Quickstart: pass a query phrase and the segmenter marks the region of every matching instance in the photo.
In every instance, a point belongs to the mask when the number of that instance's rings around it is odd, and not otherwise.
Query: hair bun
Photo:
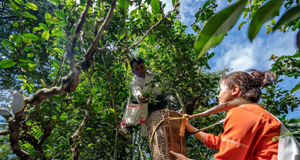
[[[255,70],[256,69],[251,69],[247,70],[252,77],[255,82],[256,82],[259,87],[264,87],[272,85],[274,80],[276,79],[276,77],[274,73],[275,72],[269,71],[263,71],[263,72]]]

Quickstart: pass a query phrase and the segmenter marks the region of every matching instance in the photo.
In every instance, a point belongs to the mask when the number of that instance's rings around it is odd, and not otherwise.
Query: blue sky
[[[272,54],[277,56],[286,55],[292,55],[297,51],[296,42],[296,36],[297,32],[290,31],[286,33],[283,33],[278,30],[275,32],[267,35],[266,32],[267,28],[265,26],[267,23],[263,25],[258,35],[251,44],[247,36],[249,24],[245,24],[239,31],[237,25],[246,20],[241,17],[238,21],[236,25],[231,29],[220,44],[211,50],[211,51],[215,52],[215,56],[208,62],[211,67],[211,71],[213,71],[227,67],[231,68],[234,71],[243,71],[247,69],[267,70],[271,69],[271,65],[273,62],[268,60]],[[187,33],[194,33],[190,26],[195,20],[195,14],[203,4],[206,0],[179,0],[180,4],[180,13],[181,21],[185,23],[188,26]],[[290,89],[296,85],[299,81],[299,79],[291,78],[285,78],[284,82],[279,85],[285,89]],[[216,0],[216,5],[218,3],[217,12],[225,8],[230,5],[226,0]],[[165,13],[173,9],[172,2],[171,0],[162,0],[162,2],[166,4]],[[287,117],[290,118],[300,118],[300,108],[294,112],[289,114]],[[294,94],[298,97],[300,96],[300,92],[299,90]],[[231,4],[235,3],[234,0]],[[284,10],[283,8],[280,10]]]

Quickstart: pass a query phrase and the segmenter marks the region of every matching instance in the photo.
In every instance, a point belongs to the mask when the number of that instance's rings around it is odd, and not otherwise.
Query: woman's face
[[[232,93],[233,93],[232,89],[229,89],[223,80],[220,85],[220,91],[218,97],[218,103],[221,104],[222,104],[235,99],[235,98]]]

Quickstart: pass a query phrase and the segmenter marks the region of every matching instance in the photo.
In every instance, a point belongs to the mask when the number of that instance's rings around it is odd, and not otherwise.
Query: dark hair
[[[244,97],[255,103],[259,101],[261,94],[261,88],[264,87],[271,85],[275,79],[275,76],[273,72],[269,71],[263,71],[263,72],[252,69],[248,70],[245,71],[247,72],[235,72],[231,73],[228,75],[221,78],[221,83],[223,80],[226,86],[227,84],[227,87],[231,88],[235,85],[239,86]]]
[[[130,62],[131,69],[133,69],[133,65],[135,61],[137,63],[140,64],[144,64],[144,63],[143,59],[139,58],[140,57],[137,57],[133,58]]]

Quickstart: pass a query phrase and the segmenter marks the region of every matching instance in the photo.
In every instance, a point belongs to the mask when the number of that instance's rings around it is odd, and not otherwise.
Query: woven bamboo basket
[[[153,160],[174,160],[177,158],[170,154],[169,155],[169,151],[172,150],[172,151],[186,155],[186,139],[185,137],[181,137],[179,136],[181,123],[181,120],[167,120],[162,123],[159,126],[156,130],[150,147],[153,156]],[[150,114],[150,115],[147,119],[147,125],[149,136],[150,138],[152,133],[153,132],[160,121],[166,118],[173,117],[180,117],[180,116],[177,112],[169,110],[159,110]]]

